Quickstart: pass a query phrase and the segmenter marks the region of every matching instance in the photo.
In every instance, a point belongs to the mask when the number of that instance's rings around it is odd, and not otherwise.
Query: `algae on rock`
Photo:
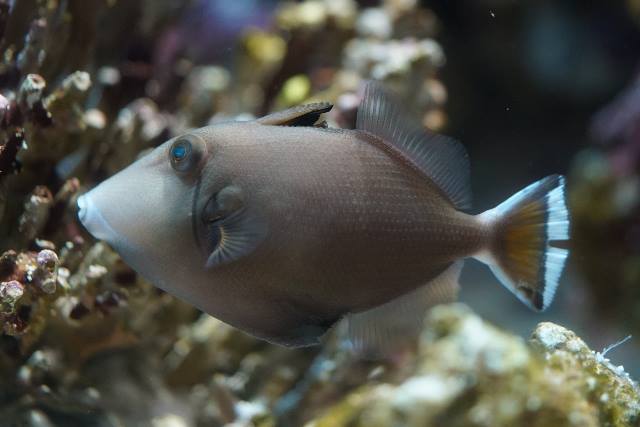
[[[485,322],[462,304],[435,307],[427,318],[414,373],[401,383],[366,384],[353,391],[319,417],[308,423],[307,427],[350,426],[510,426],[632,426],[640,421],[640,389],[621,369],[613,367],[572,332],[552,323],[541,323],[534,332],[529,344],[520,338],[499,330]]]

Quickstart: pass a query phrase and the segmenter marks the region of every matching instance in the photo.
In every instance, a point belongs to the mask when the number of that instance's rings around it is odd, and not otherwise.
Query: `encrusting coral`
[[[551,323],[539,323],[528,344],[518,337],[505,333],[486,323],[463,305],[437,306],[427,317],[414,370],[408,378],[398,383],[372,382],[355,389],[337,404],[307,425],[317,427],[337,425],[362,426],[381,425],[438,426],[632,426],[640,420],[640,390],[621,367],[616,367],[592,350],[571,331]]]

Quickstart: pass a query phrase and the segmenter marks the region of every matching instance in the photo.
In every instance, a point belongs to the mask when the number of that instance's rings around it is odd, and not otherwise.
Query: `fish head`
[[[105,241],[115,249],[128,264],[153,283],[162,288],[172,290],[178,286],[176,281],[183,281],[206,267],[208,259],[219,245],[221,239],[220,224],[242,211],[244,207],[242,191],[232,185],[233,179],[228,172],[216,159],[216,154],[224,149],[227,132],[210,128],[196,130],[172,139],[161,145],[123,170],[112,176],[78,199],[79,219],[85,227],[95,238]]]

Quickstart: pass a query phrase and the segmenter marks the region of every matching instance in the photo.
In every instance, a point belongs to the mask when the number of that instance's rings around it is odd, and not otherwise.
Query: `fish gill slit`
[[[202,177],[199,177],[196,183],[192,203],[191,221],[192,229],[192,234],[196,245],[201,252],[205,252],[204,251],[201,240],[198,234],[198,227],[197,220],[198,222],[197,207],[197,203],[198,201],[202,183]]]

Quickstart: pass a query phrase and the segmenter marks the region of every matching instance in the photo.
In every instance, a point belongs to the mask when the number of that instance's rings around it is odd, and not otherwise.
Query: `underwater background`
[[[298,2],[233,0],[0,0],[0,320],[0,426],[273,426],[278,425],[555,426],[640,425],[640,393],[634,380],[640,377],[640,2],[633,0],[609,2],[480,0],[471,2],[396,0],[309,0]],[[487,268],[470,260],[462,273],[461,303],[437,307],[428,315],[417,353],[389,364],[351,360],[337,330],[324,347],[292,350],[258,341],[151,286],[130,269],[108,246],[90,237],[76,220],[76,198],[136,159],[139,155],[187,129],[230,119],[247,119],[304,102],[331,101],[335,108],[325,117],[332,127],[354,127],[358,89],[369,79],[380,80],[399,94],[429,129],[458,138],[470,152],[475,213],[490,208],[529,183],[553,173],[567,174],[572,226],[572,253],[553,305],[542,314],[532,312],[501,287]],[[630,335],[631,339],[606,353],[603,349]]]

